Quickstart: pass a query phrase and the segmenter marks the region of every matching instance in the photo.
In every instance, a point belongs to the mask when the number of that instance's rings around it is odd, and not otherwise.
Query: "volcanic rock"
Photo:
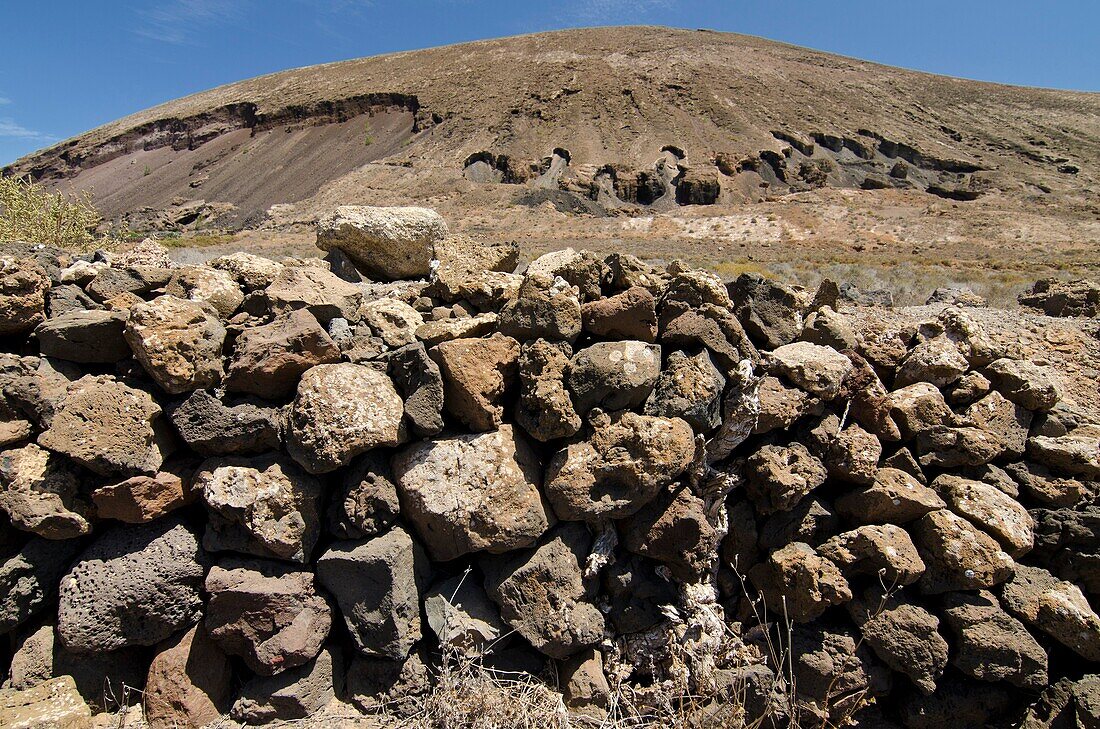
[[[853,597],[847,581],[833,562],[822,557],[809,545],[796,541],[774,552],[764,561],[751,568],[748,573],[749,579],[762,595],[770,611],[796,623],[803,623],[815,620],[831,606],[845,603]]]
[[[331,610],[325,599],[315,589],[313,572],[297,571],[292,566],[270,561],[231,559],[211,568],[205,580],[205,591],[209,594],[204,624],[211,638],[227,653],[242,657],[250,669],[261,675],[270,676],[307,663],[318,655],[331,627]]]
[[[16,528],[55,540],[75,538],[90,532],[92,511],[81,491],[81,480],[75,469],[62,457],[31,443],[23,447],[0,452],[0,509],[7,513]]]
[[[200,594],[205,558],[197,538],[186,525],[176,520],[168,519],[145,525],[116,526],[105,532],[80,555],[60,586],[57,630],[62,642],[71,651],[82,653],[117,650],[128,646],[153,645],[194,623],[199,617],[201,609]]]
[[[438,433],[443,429],[442,411],[444,403],[444,385],[439,367],[431,358],[422,342],[417,342],[392,352],[388,359],[390,376],[404,398],[404,415],[414,435],[418,437],[429,437]]]
[[[197,390],[186,399],[168,409],[168,418],[185,443],[199,455],[206,456],[260,453],[280,448],[280,441],[277,411],[272,408],[261,407],[247,402],[231,406],[204,390]]]
[[[380,280],[390,280],[425,277],[429,274],[431,261],[436,257],[435,245],[448,236],[447,225],[441,216],[432,209],[413,207],[377,207],[344,205],[339,207],[330,215],[319,221],[317,228],[317,246],[326,252],[335,248],[343,251],[370,275]]]
[[[313,660],[274,675],[263,675],[252,677],[243,686],[229,713],[232,718],[247,725],[263,724],[278,720],[287,721],[306,719],[326,706],[337,696],[343,694],[344,680],[344,662],[342,654],[337,646],[329,645],[324,647]]]
[[[493,430],[501,424],[503,415],[502,397],[515,380],[519,346],[514,338],[498,335],[483,339],[457,339],[441,343],[428,352],[439,366],[444,386],[444,405],[447,411],[475,432]]]
[[[543,502],[539,491],[542,475],[537,455],[512,426],[502,425],[498,431],[422,441],[395,454],[392,463],[400,495],[402,513],[412,522],[434,560],[446,561],[470,552],[482,550],[499,553],[531,545],[549,527],[553,519]]]
[[[1004,680],[1019,688],[1038,689],[1048,684],[1047,655],[1041,646],[1028,632],[1022,623],[1004,611],[993,594],[983,590],[973,594],[959,592],[949,593],[944,598],[944,619],[954,634],[956,653],[951,661],[963,672],[979,680],[992,681]]]
[[[582,317],[584,330],[599,338],[614,340],[622,339],[649,342],[655,341],[657,333],[657,322],[654,297],[650,291],[640,286],[631,288],[613,296],[597,300],[590,300],[582,306]]]
[[[694,436],[686,422],[677,418],[670,419],[625,412],[611,416],[603,414],[593,420],[591,438],[569,445],[554,456],[547,468],[544,492],[559,517],[566,520],[597,520],[622,518],[635,513],[653,498],[660,490],[680,477],[695,454]]]
[[[763,446],[746,461],[747,490],[762,514],[768,514],[781,510],[788,510],[795,506],[801,499],[825,482],[827,475],[825,466],[800,443],[796,442],[788,446]]]
[[[54,316],[36,327],[35,331],[42,355],[79,363],[113,363],[131,356],[131,350],[123,335],[127,317],[123,313],[100,310],[79,310]]]
[[[226,330],[217,317],[201,304],[166,295],[131,308],[125,331],[125,337],[136,358],[162,389],[171,394],[181,394],[192,390],[214,386],[220,381],[223,373],[221,356]]]
[[[45,319],[46,295],[50,288],[50,280],[40,266],[30,261],[24,261],[2,256],[0,260],[0,336],[22,334],[32,330]]]
[[[426,588],[430,573],[427,557],[404,529],[396,526],[382,536],[358,542],[336,542],[318,558],[316,565],[318,581],[335,597],[351,635],[359,651],[364,655],[403,660],[421,636],[420,613],[420,593]]]
[[[304,310],[293,310],[278,316],[269,324],[244,330],[235,340],[234,350],[225,380],[226,389],[237,392],[244,392],[270,399],[280,399],[292,393],[300,376],[315,365],[339,362],[341,358],[339,349],[313,315]]]
[[[913,531],[914,542],[926,566],[926,570],[919,583],[920,590],[928,595],[957,590],[971,590],[991,587],[1011,578],[1015,566],[1010,556],[1004,552],[993,538],[974,527],[964,519],[946,510],[931,511],[915,523]]]
[[[48,429],[39,436],[39,445],[65,455],[91,471],[102,476],[127,476],[157,471],[172,447],[159,405],[148,393],[127,386],[107,376],[85,376],[70,385],[60,407],[51,419]],[[89,430],[88,423],[95,423],[95,430]]]
[[[345,465],[354,457],[373,448],[396,446],[402,439],[400,428],[404,410],[402,401],[388,375],[370,367],[347,363],[318,365],[303,375],[287,416],[286,447],[291,456],[310,473],[327,473]]]
[[[153,660],[145,684],[143,699],[145,718],[151,729],[198,729],[218,720],[229,708],[232,673],[229,659],[207,634],[202,624],[193,627],[180,637],[167,642]]]
[[[546,441],[573,436],[582,426],[581,420],[574,407],[564,381],[572,351],[567,342],[550,342],[541,339],[522,344],[517,364],[520,386],[519,400],[516,407],[515,419],[535,440]]]
[[[563,525],[550,533],[537,548],[482,560],[486,592],[501,608],[501,617],[540,652],[557,659],[567,658],[600,641],[604,631],[604,617],[595,605],[588,601],[588,593],[582,578],[581,566],[589,552],[591,540],[584,525],[572,523]]]
[[[564,279],[551,277],[545,274],[534,273],[525,276],[515,299],[509,302],[500,313],[498,328],[502,334],[524,341],[542,338],[551,341],[562,341],[573,342],[580,334],[582,323],[581,303],[577,293]]]
[[[201,491],[209,512],[209,519],[203,544],[210,551],[233,551],[306,563],[320,535],[321,484],[283,456],[270,454],[254,458],[232,457],[210,459],[202,463],[194,478],[194,488]]]
[[[770,373],[781,375],[793,384],[827,401],[835,398],[839,393],[844,379],[853,366],[849,359],[832,348],[804,342],[798,342],[778,347],[766,355],[766,365]]]

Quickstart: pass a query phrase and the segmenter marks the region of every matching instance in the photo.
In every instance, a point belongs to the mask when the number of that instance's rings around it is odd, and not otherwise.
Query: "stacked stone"
[[[78,258],[44,247],[0,257],[0,633],[10,639],[0,711],[45,697],[80,720],[109,706],[104,683],[140,688],[151,727],[199,727],[226,713],[250,725],[311,716],[338,698],[366,711],[414,712],[444,659],[473,655],[500,671],[555,675],[569,709],[601,718],[620,683],[642,702],[663,692],[712,698],[702,709],[716,722],[731,705],[775,725],[841,723],[850,715],[877,726],[979,726],[1009,717],[1041,726],[1098,720],[1100,620],[1089,603],[1100,596],[1100,427],[1062,401],[1056,374],[1030,362],[1006,358],[962,307],[946,306],[921,326],[869,333],[839,309],[837,288],[826,285],[814,296],[750,274],[730,283],[675,262],[661,269],[620,253],[603,259],[570,249],[541,256],[518,275],[516,244],[483,244],[449,233],[439,215],[424,209],[340,208],[317,229],[326,259],[275,261],[240,253],[181,268],[151,244],[123,256]]]

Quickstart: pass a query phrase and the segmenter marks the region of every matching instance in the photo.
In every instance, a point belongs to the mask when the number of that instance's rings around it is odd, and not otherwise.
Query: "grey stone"
[[[58,634],[67,649],[80,653],[117,650],[129,646],[154,645],[197,621],[201,610],[200,590],[202,583],[205,557],[197,538],[183,523],[173,519],[165,519],[146,525],[128,525],[109,529],[81,554],[60,584],[58,615]]]
[[[317,580],[336,597],[348,629],[359,651],[363,655],[404,660],[421,636],[420,613],[420,594],[430,578],[430,567],[425,554],[404,529],[396,525],[384,535],[363,541],[335,543],[316,560]]]

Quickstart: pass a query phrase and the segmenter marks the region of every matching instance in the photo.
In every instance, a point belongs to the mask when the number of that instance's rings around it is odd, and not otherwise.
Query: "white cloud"
[[[189,43],[194,32],[203,26],[234,20],[240,13],[240,0],[167,0],[151,8],[137,11],[141,24],[133,31],[138,35],[150,40],[177,45]]]
[[[13,119],[9,117],[0,117],[0,138],[8,138],[23,139],[35,141],[46,142],[56,141],[56,138],[47,134],[24,127],[19,124]]]
[[[0,105],[4,105],[11,104],[11,99],[4,97],[0,97]]]

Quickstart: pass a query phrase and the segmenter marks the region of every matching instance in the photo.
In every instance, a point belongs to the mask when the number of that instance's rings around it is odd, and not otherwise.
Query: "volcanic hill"
[[[1048,263],[1052,250],[1069,251],[1070,267],[1095,267],[1100,222],[1100,94],[1005,86],[908,71],[736,34],[651,27],[625,27],[560,31],[386,55],[285,71],[224,86],[142,111],[21,159],[2,172],[30,176],[56,187],[91,190],[101,211],[138,229],[289,229],[341,204],[426,204],[442,210],[460,231],[541,241],[603,239],[608,247],[623,239],[693,240],[707,248],[635,251],[698,258],[724,250],[713,245],[777,243],[803,260],[799,246],[822,243],[909,251],[928,260],[927,248],[953,243],[1006,247]],[[940,248],[938,258],[984,260],[987,255]]]

